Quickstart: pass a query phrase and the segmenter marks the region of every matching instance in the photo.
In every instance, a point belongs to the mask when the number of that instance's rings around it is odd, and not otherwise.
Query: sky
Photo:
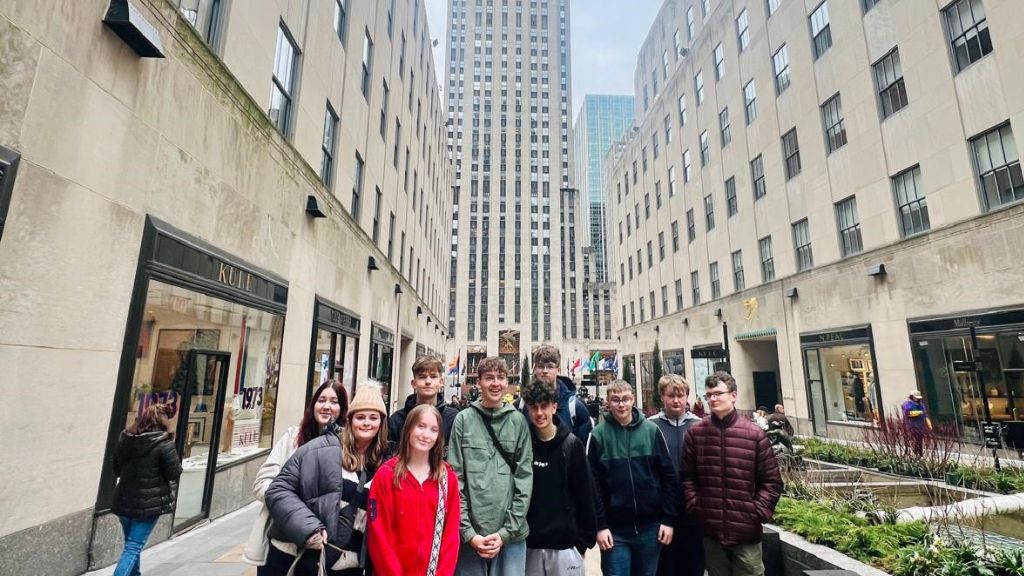
[[[570,23],[572,70],[573,117],[574,119],[585,94],[633,94],[633,74],[639,49],[650,28],[663,0],[570,0]],[[447,32],[447,0],[425,0],[431,34],[438,42],[434,55],[439,76],[446,74],[445,47]]]

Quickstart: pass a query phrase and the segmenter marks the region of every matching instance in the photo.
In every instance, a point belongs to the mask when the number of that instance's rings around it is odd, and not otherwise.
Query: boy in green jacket
[[[506,392],[508,369],[503,359],[488,356],[477,365],[479,399],[457,415],[452,428],[448,453],[449,462],[458,477],[461,500],[461,546],[456,574],[464,576],[521,576],[525,574],[526,541],[529,531],[526,519],[532,491],[532,447],[528,423],[521,413],[502,399]]]

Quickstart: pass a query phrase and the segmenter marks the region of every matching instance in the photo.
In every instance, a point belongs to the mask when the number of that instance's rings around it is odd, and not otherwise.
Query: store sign
[[[236,449],[255,448],[259,446],[261,419],[247,419],[245,420],[239,420],[234,423],[232,434],[232,441],[231,445],[232,449]]]
[[[980,362],[970,361],[953,361],[953,372],[977,372],[981,370]]]
[[[983,425],[983,434],[986,447],[992,449],[1002,449],[1002,426],[998,423],[988,423]]]
[[[859,328],[808,334],[800,335],[800,343],[805,346],[820,346],[829,344],[859,340],[870,340],[870,327]]]
[[[360,322],[359,318],[318,299],[316,305],[316,317],[317,323],[325,326],[339,333],[345,334],[358,337],[360,333]]]
[[[724,359],[728,357],[726,351],[722,348],[711,348],[707,349],[691,349],[691,358],[696,359]]]
[[[1024,324],[1024,310],[1008,310],[983,314],[969,315],[911,322],[909,324],[910,334],[959,330],[968,330],[972,328],[979,328],[1017,324]]]
[[[255,276],[252,273],[246,272],[223,262],[219,262],[218,281],[229,286],[243,290],[251,293]]]
[[[374,325],[371,332],[372,340],[376,343],[391,347],[394,347],[394,334],[387,330],[378,326]]]

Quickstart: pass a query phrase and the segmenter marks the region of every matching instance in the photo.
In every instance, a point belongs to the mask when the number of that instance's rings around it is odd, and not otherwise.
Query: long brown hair
[[[321,431],[320,427],[316,420],[315,407],[320,395],[328,388],[333,389],[337,395],[340,411],[337,420],[341,422],[345,420],[349,403],[347,393],[342,383],[334,379],[326,381],[318,387],[307,403],[296,439],[296,447],[301,446],[307,442],[314,439],[320,435]]]
[[[354,414],[365,410],[358,410],[354,412],[348,412],[346,419],[346,426],[338,432],[342,447],[342,465],[345,470],[358,472],[362,470],[375,471],[382,463],[387,453],[388,422],[386,417],[381,413],[380,426],[375,439],[371,441],[364,454],[360,454],[357,449],[354,434],[352,430],[352,422]]]
[[[394,475],[394,484],[397,489],[400,485],[401,481],[408,472],[408,463],[411,457],[411,437],[415,430],[416,425],[425,418],[432,415],[436,419],[439,430],[438,437],[428,454],[430,473],[428,477],[440,483],[442,475],[446,473],[443,463],[444,443],[444,432],[442,416],[435,406],[427,404],[420,404],[408,413],[401,438]]]
[[[172,439],[175,435],[169,431],[169,426],[168,417],[171,410],[169,405],[166,404],[154,403],[145,408],[135,421],[124,430],[131,435],[137,435],[157,431],[170,432]]]

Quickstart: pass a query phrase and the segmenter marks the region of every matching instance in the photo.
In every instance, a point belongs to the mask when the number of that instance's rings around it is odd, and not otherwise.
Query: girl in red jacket
[[[377,472],[371,485],[367,510],[368,522],[368,548],[374,574],[381,576],[404,576],[409,575],[450,576],[454,574],[459,551],[460,502],[457,479],[453,470],[442,458],[444,447],[441,415],[434,406],[422,404],[410,411],[400,441],[398,456],[387,461]]]

